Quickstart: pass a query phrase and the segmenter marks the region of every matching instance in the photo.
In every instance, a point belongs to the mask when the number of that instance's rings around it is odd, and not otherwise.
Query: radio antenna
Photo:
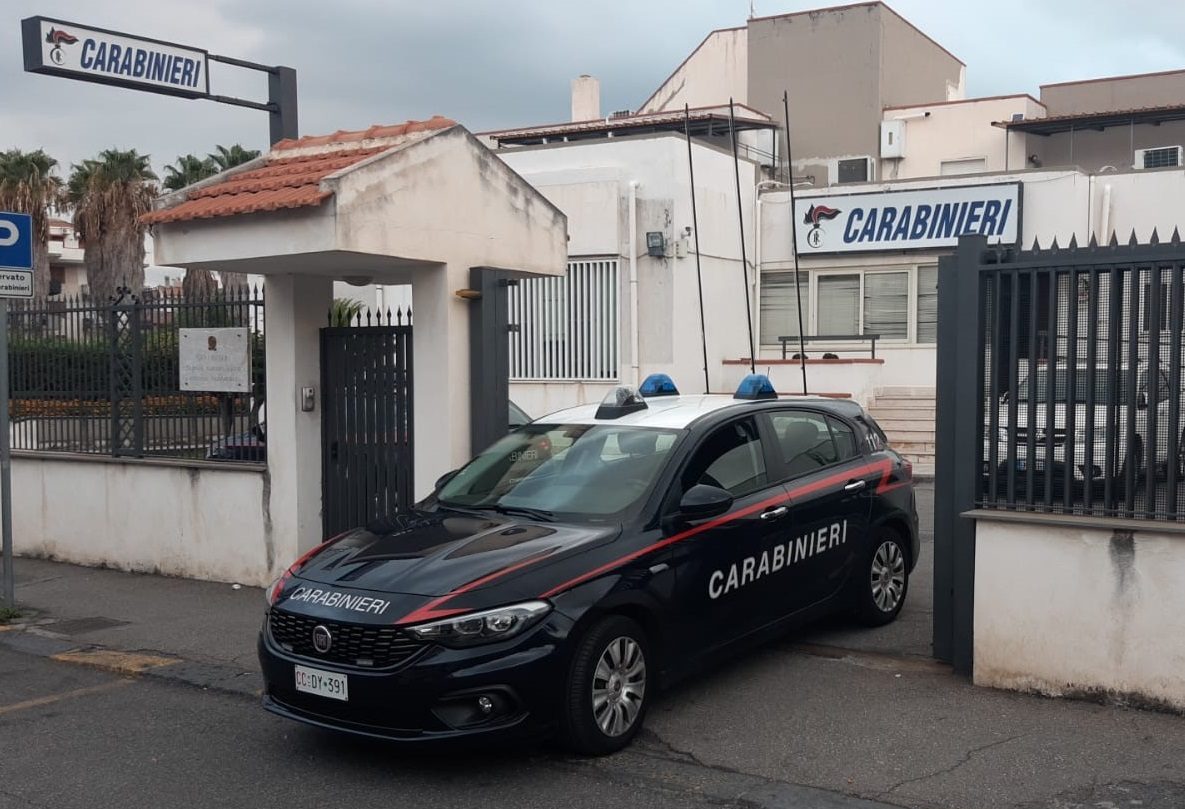
[[[729,106],[729,130],[734,162],[734,171],[736,186],[738,219],[746,311],[750,366],[751,373],[755,373],[755,355],[748,273],[748,266],[745,242],[745,237],[739,173],[739,159],[735,125],[734,102],[730,97]]]
[[[798,331],[800,349],[799,354],[802,378],[802,389],[803,395],[807,395],[808,390],[802,304],[798,254],[797,249],[797,229],[798,225],[796,214],[792,153],[790,141],[790,119],[788,105],[788,91],[784,90],[783,99],[786,119],[785,120],[787,167],[787,184],[790,194],[791,246],[797,305]]]
[[[691,205],[692,214],[697,282],[699,299],[699,313],[701,328],[701,341],[703,354],[704,394],[710,393],[706,339],[706,333],[701,265],[700,248],[698,238],[698,224],[690,126],[689,104],[685,103],[685,135],[687,143]]]

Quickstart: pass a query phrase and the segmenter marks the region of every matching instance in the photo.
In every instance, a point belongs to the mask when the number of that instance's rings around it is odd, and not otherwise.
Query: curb
[[[143,677],[257,700],[262,695],[262,681],[259,672],[221,664],[204,663],[153,651],[134,651],[113,649],[94,644],[81,643],[39,627],[26,625],[9,625],[0,634],[0,646],[14,651],[73,665],[85,666],[125,677]]]

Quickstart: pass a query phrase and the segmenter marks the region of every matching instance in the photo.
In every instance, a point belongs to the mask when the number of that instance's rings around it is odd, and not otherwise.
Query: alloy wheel
[[[642,648],[635,639],[625,636],[618,636],[606,646],[597,662],[592,682],[591,692],[594,718],[602,732],[608,736],[617,737],[629,731],[639,716],[645,694],[646,682],[646,666]]]
[[[894,611],[901,601],[905,588],[905,561],[903,552],[896,541],[884,541],[877,549],[874,555],[871,568],[871,584],[873,598],[879,610],[888,613]]]

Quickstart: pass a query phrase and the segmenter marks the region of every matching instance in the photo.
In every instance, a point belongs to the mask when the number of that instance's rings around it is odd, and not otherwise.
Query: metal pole
[[[788,91],[784,91],[783,98],[786,121],[786,149],[788,168],[787,184],[790,194],[791,244],[796,294],[799,338],[800,349],[799,353],[802,379],[802,390],[804,396],[808,394],[804,330],[796,235],[798,224],[795,214],[796,209],[793,176],[792,149],[790,142],[790,119],[788,105]],[[875,354],[875,341],[872,349]]]
[[[10,445],[8,321],[8,301],[0,298],[0,499],[0,529],[2,533],[3,587],[4,602],[10,607],[15,607],[15,586],[14,581],[11,494],[11,468]]]
[[[270,128],[270,141],[272,145],[284,139],[294,139],[298,137],[297,81],[295,69],[278,65],[268,75],[269,103],[275,107],[269,114]]]
[[[729,100],[729,130],[734,162],[734,171],[736,186],[740,243],[744,284],[751,373],[755,373],[755,354],[749,286],[747,257],[745,245],[742,202],[739,173],[739,160],[736,137],[733,98]]]
[[[706,344],[706,332],[700,251],[698,236],[698,225],[692,154],[692,147],[690,133],[689,105],[685,103],[685,134],[687,142],[691,200],[698,293],[699,293],[699,312],[701,327],[701,339],[703,354],[704,386],[705,395],[710,392],[707,351]]]

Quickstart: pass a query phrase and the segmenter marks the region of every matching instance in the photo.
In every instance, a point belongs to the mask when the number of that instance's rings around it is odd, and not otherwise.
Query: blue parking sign
[[[33,267],[32,252],[32,223],[30,214],[0,212],[0,268],[30,271]]]

